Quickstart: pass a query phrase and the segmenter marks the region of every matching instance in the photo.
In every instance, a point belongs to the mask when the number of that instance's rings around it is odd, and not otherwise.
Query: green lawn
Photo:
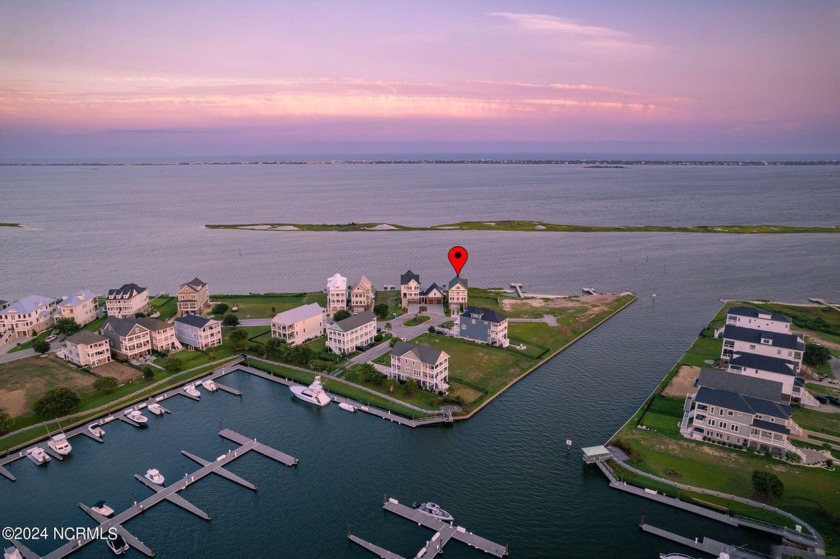
[[[800,427],[838,437],[840,437],[840,414],[827,413],[815,410],[801,408],[795,407],[792,416],[794,420]]]
[[[160,312],[160,317],[156,317],[166,322],[177,314],[177,298],[165,295],[154,298],[150,303],[152,308],[153,309],[150,314],[154,314],[154,312]]]
[[[389,367],[391,366],[391,353],[389,352],[373,360],[374,363],[380,364]]]
[[[326,350],[326,336],[322,336],[303,344],[311,349],[317,354],[321,353]]]
[[[222,328],[223,343],[219,346],[213,347],[205,351],[191,350],[185,350],[173,353],[166,357],[162,357],[155,359],[154,363],[162,367],[166,367],[169,357],[177,357],[182,363],[181,369],[185,370],[207,364],[213,361],[241,353],[229,340],[230,328]],[[270,331],[270,327],[265,326],[263,327],[247,327],[243,328],[248,334],[249,338],[261,336],[265,336],[267,331]],[[263,340],[259,337],[255,342],[260,344]],[[256,343],[250,340],[246,343]]]
[[[371,383],[359,378],[357,373],[359,365],[349,368],[343,378],[372,390],[400,400],[415,406],[427,409],[437,409],[441,406],[442,399],[435,394],[419,388],[410,392],[406,391],[408,384],[402,384],[396,380],[382,377],[376,382]]]
[[[211,296],[213,303],[226,303],[231,307],[238,306],[237,315],[241,318],[272,318],[275,314],[306,304],[319,303],[322,307],[326,305],[326,295],[322,291],[312,293],[276,293],[244,295],[215,295]]]
[[[417,316],[404,322],[404,326],[411,327],[419,326],[420,325],[431,320],[431,316]]]

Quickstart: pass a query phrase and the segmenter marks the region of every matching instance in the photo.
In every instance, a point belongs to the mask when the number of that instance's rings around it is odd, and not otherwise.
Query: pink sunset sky
[[[840,3],[833,1],[542,1],[430,1],[240,2],[0,1],[0,161],[268,154],[277,156],[326,153],[570,153],[840,154]]]

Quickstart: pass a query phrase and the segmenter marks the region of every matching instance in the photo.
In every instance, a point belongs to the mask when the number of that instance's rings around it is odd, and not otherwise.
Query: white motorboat
[[[118,534],[112,539],[106,539],[106,543],[109,549],[111,549],[114,554],[118,556],[122,555],[129,550],[129,546],[125,540]]]
[[[104,500],[99,501],[91,507],[91,510],[106,517],[111,517],[115,512],[112,508],[108,506]]]
[[[340,404],[339,402],[339,407],[344,410],[349,412],[354,413],[356,410],[355,406],[345,402],[341,402]]]
[[[132,421],[140,425],[145,425],[149,419],[143,415],[140,411],[135,409],[127,410],[125,412],[126,417]]]
[[[148,410],[152,413],[158,416],[160,416],[164,414],[164,412],[163,407],[156,403],[150,403],[147,407]]]
[[[42,447],[34,447],[27,450],[26,453],[27,457],[34,463],[37,465],[41,465],[45,464],[51,460],[51,458]]]
[[[320,376],[316,376],[312,384],[307,387],[299,386],[291,386],[290,389],[295,396],[300,399],[319,406],[325,406],[330,403],[330,399],[323,389]]]
[[[163,485],[165,481],[164,476],[156,469],[148,469],[144,477],[148,480],[158,485]]]
[[[49,440],[47,444],[53,451],[62,456],[68,456],[72,450],[72,447],[67,439],[66,435],[63,433],[58,433]]]
[[[96,437],[101,438],[105,435],[105,431],[101,427],[96,424],[91,424],[86,428],[92,435]]]
[[[196,398],[200,398],[201,394],[197,389],[194,384],[189,384],[184,386],[184,392],[188,395]]]
[[[453,516],[436,504],[432,502],[426,502],[424,503],[414,503],[414,507],[417,511],[433,517],[444,522],[451,522],[454,520]]]
[[[23,559],[23,557],[19,550],[15,547],[9,547],[4,550],[4,559]]]
[[[207,390],[211,392],[214,392],[218,390],[218,388],[214,381],[212,379],[208,379],[201,382],[202,386]]]

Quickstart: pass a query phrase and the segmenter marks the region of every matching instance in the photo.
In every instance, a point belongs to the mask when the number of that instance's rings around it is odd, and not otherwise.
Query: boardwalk
[[[691,539],[664,530],[648,524],[642,524],[640,527],[641,530],[692,548],[716,557],[723,553],[728,553],[731,559],[767,559],[766,555],[750,551],[741,547],[726,544],[707,537]]]

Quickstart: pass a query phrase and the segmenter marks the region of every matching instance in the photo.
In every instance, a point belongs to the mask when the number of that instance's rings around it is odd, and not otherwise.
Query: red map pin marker
[[[460,276],[460,273],[468,258],[468,252],[462,246],[456,246],[451,248],[448,254],[449,260],[455,271],[457,276]]]

